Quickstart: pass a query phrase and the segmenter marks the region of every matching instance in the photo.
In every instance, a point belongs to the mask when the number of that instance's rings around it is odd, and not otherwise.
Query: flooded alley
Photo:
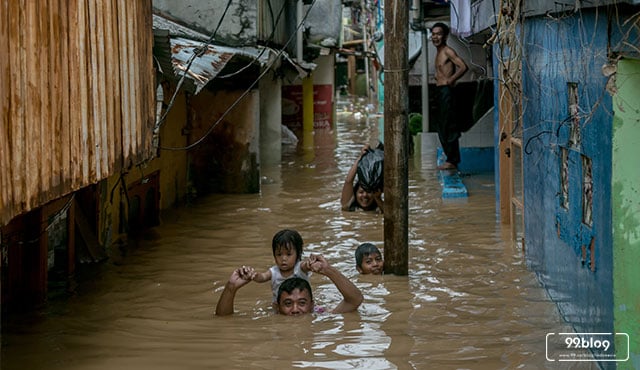
[[[13,315],[2,324],[2,369],[94,370],[125,369],[283,369],[292,368],[337,369],[522,369],[567,368],[545,360],[545,335],[550,332],[570,331],[523,258],[522,251],[509,242],[508,231],[497,221],[493,173],[462,176],[469,193],[468,199],[443,201],[432,148],[418,147],[409,162],[409,276],[366,276],[357,274],[353,252],[360,243],[371,242],[383,248],[383,216],[375,213],[343,212],[340,208],[340,191],[347,172],[364,144],[377,145],[377,122],[341,112],[334,137],[317,140],[314,153],[286,151],[279,167],[263,168],[261,194],[217,194],[197,199],[193,204],[163,214],[161,225],[144,234],[128,251],[122,262],[80,266],[71,294],[60,294],[35,313]],[[238,292],[233,317],[215,317],[215,304],[233,268],[246,264],[263,271],[273,264],[271,237],[282,228],[298,229],[304,240],[304,254],[321,253],[360,288],[366,298],[357,313],[338,315],[328,314],[293,318],[271,314],[270,284],[251,283]],[[310,276],[315,298],[320,306],[333,307],[342,299],[329,280],[317,274]]]

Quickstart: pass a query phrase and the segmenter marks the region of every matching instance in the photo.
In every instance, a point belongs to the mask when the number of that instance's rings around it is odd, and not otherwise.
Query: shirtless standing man
[[[435,58],[436,97],[439,105],[438,136],[442,147],[447,159],[445,163],[437,168],[443,170],[455,170],[460,160],[459,139],[461,135],[454,120],[454,109],[452,109],[452,93],[451,89],[460,77],[466,72],[468,68],[466,64],[451,47],[447,46],[446,42],[449,34],[449,28],[446,24],[438,22],[431,29],[432,41],[437,50]]]

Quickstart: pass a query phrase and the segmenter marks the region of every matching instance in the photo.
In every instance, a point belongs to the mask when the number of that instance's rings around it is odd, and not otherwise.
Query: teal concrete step
[[[442,189],[442,198],[464,198],[468,197],[468,192],[466,187],[462,181],[460,174],[457,170],[438,170],[438,175]]]
[[[468,192],[466,187],[462,181],[461,174],[459,169],[451,169],[447,170],[438,170],[438,176],[442,189],[442,199],[461,198],[468,198]],[[441,148],[437,148],[437,167],[445,163],[445,157]]]

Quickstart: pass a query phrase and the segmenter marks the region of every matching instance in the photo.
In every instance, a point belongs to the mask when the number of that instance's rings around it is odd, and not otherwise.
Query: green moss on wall
[[[640,60],[621,59],[618,64],[618,70],[615,76],[617,91],[613,97],[614,113],[612,141],[612,225],[614,262],[613,266],[614,310],[614,328],[617,333],[628,333],[630,338],[629,349],[629,361],[618,362],[618,369],[636,369],[640,368],[640,327],[640,270],[637,265],[640,260],[640,167],[637,160],[640,156],[640,93]],[[616,343],[617,358],[626,356],[626,339],[618,335]]]

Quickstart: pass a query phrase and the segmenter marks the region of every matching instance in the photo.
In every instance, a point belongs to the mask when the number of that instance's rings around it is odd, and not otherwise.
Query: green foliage
[[[418,113],[410,113],[409,116],[409,130],[412,136],[414,136],[421,132],[422,132],[423,128],[422,127],[422,115]]]

